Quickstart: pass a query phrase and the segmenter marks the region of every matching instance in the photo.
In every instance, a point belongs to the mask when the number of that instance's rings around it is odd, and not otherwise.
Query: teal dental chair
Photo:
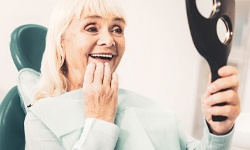
[[[24,68],[30,68],[40,72],[41,61],[42,57],[45,47],[45,39],[47,31],[47,28],[39,25],[31,24],[26,24],[28,25],[23,25],[17,28],[13,31],[11,35],[10,48],[12,57],[18,71]],[[25,150],[24,120],[26,114],[22,107],[21,108],[20,95],[19,97],[17,86],[14,86],[7,94],[4,98],[0,106],[0,150]]]

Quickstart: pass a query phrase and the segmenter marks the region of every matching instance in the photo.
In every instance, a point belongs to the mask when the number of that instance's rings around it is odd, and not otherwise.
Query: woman
[[[237,71],[235,68],[227,66],[220,69],[219,74],[222,78],[209,85],[202,99],[202,109],[206,119],[204,130],[204,135],[202,141],[196,141],[185,137],[173,113],[163,109],[153,102],[135,93],[123,90],[118,90],[118,78],[116,73],[114,73],[122,57],[125,50],[125,42],[124,33],[126,22],[124,15],[121,9],[114,0],[63,0],[55,9],[52,16],[47,36],[46,49],[43,58],[41,72],[41,78],[35,98],[37,101],[30,109],[25,120],[26,149],[35,150],[40,149],[59,150],[63,149],[72,150],[110,150],[114,149],[121,150],[158,150],[162,149],[166,150],[187,149],[229,149],[233,131],[234,122],[240,111],[239,100],[237,92],[238,86]],[[210,115],[221,115],[229,117],[225,122],[213,122]],[[226,106],[220,107],[212,105],[223,102],[227,102]],[[223,92],[217,92],[222,89],[228,89]]]

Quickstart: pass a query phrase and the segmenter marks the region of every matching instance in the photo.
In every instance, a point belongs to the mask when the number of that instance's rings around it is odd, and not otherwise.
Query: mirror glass
[[[227,44],[225,43],[229,42],[232,36],[232,33],[229,29],[228,23],[227,22],[224,18],[220,18],[217,23],[217,33],[218,37],[221,42],[222,43]]]
[[[196,5],[198,10],[203,17],[208,18],[212,17],[216,11],[216,0],[196,0]]]

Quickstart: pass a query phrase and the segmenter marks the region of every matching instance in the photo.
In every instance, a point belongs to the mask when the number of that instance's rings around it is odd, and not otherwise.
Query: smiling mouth
[[[89,56],[93,58],[97,58],[105,60],[111,60],[114,56],[110,54],[89,54]]]

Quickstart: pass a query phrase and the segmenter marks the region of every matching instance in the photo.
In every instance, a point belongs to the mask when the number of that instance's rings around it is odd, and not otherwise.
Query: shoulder
[[[57,137],[60,137],[67,133],[69,133],[75,130],[76,129],[80,129],[83,127],[84,121],[84,114],[82,102],[81,98],[81,90],[77,90],[72,92],[62,94],[62,95],[54,97],[43,98],[43,99],[37,101],[30,109],[30,110],[27,115],[26,120],[28,120],[35,117],[35,118],[39,119],[41,123],[46,125],[52,132],[56,134]]]
[[[53,97],[49,97],[41,99],[34,103],[34,104],[30,109],[30,111],[34,113],[37,117],[44,120],[44,119],[57,118],[62,120],[69,119],[72,117],[70,114],[80,114],[82,117],[83,111],[83,106],[81,98],[82,97],[81,92],[82,94],[81,90],[78,90],[70,92],[61,94],[61,95]],[[77,117],[78,115],[74,116]]]
[[[52,110],[56,108],[57,109],[61,108],[62,107],[68,107],[73,105],[71,104],[79,103],[83,102],[81,101],[82,97],[82,93],[80,89],[78,90],[74,90],[76,91],[62,93],[62,94],[58,96],[50,97],[43,98],[35,102],[33,106],[32,105],[31,110],[44,109],[48,109]]]
[[[150,110],[150,111],[154,110],[166,112],[170,113],[174,113],[169,110],[168,110],[160,105],[160,104],[155,101],[148,98],[137,93],[127,90],[123,89],[119,89],[119,108],[117,109],[123,110],[129,108],[127,107],[131,107],[139,109]]]

